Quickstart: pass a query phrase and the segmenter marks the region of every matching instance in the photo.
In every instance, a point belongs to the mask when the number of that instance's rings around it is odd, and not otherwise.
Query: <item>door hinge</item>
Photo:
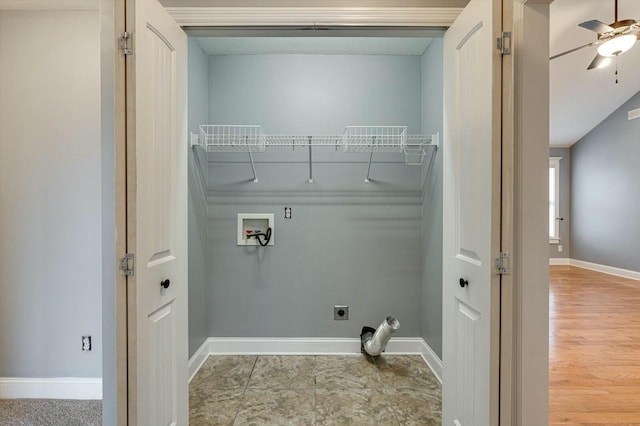
[[[120,260],[120,269],[123,275],[128,276],[133,276],[134,274],[134,254],[132,253],[126,253]]]
[[[496,270],[497,268],[497,273],[500,275],[506,275],[510,274],[509,263],[509,261],[510,257],[508,252],[500,252],[498,257],[495,262]]]
[[[497,38],[497,48],[503,56],[504,55],[511,55],[511,50],[512,46],[511,41],[511,32],[502,32],[501,37]]]
[[[125,55],[133,55],[133,34],[130,32],[125,32],[118,38],[118,43],[120,51]]]

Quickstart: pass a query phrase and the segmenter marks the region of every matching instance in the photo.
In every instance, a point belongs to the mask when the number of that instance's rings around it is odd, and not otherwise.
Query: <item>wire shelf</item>
[[[405,164],[410,165],[422,165],[424,159],[426,155],[426,150],[420,148],[420,149],[404,149],[405,160]]]
[[[430,145],[436,143],[437,135],[427,134],[411,134],[407,136],[406,146],[412,148],[412,149],[422,145]]]
[[[267,135],[266,137],[267,145],[270,150],[273,148],[287,148],[293,150],[297,148],[314,147],[322,147],[331,148],[337,150],[342,147],[342,135]]]
[[[439,134],[417,134],[407,135],[407,126],[348,126],[342,135],[265,135],[260,125],[200,125],[200,133],[191,133],[191,147],[200,146],[207,152],[248,152],[253,174],[253,182],[258,183],[253,154],[265,152],[266,148],[273,149],[307,149],[309,161],[309,183],[313,183],[313,152],[312,148],[326,148],[347,153],[369,153],[366,182],[370,182],[370,174],[373,157],[373,153],[403,153],[407,165],[422,165],[426,154],[425,147],[439,148]]]
[[[199,139],[201,145],[209,152],[264,152],[266,147],[266,137],[263,132],[261,126],[257,125],[201,125]]]
[[[405,149],[407,132],[407,126],[347,126],[342,138],[343,152],[401,152]]]

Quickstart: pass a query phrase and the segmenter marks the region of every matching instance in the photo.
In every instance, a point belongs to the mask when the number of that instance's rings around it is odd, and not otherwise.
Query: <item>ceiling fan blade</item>
[[[591,21],[586,21],[579,24],[580,27],[599,33],[605,33],[615,30],[612,27],[598,20],[589,20]]]
[[[584,48],[599,44],[598,41],[595,41],[569,50],[555,55],[550,57],[550,61],[557,58],[568,54]]]
[[[587,70],[589,70],[602,67],[607,65],[611,62],[611,58],[606,57],[602,56],[598,53],[588,67]]]

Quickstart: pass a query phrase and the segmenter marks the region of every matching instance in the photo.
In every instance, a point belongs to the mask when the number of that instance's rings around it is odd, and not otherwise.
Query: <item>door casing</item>
[[[522,328],[523,292],[513,291],[523,283],[517,269],[526,267],[534,273],[527,278],[532,281],[546,278],[544,271],[535,277],[535,272],[540,266],[538,261],[518,258],[518,263],[512,262],[512,276],[502,283],[508,283],[508,292],[503,294],[500,305],[503,338],[501,342],[500,369],[504,372],[500,378],[501,424],[535,424],[518,415],[517,423],[511,423],[510,414],[528,412],[546,413],[546,397],[547,388],[546,375],[543,380],[530,377],[523,381],[522,364],[514,362],[514,356],[523,352],[522,343],[533,339],[539,343],[544,341],[545,335],[548,346],[548,330],[544,334],[539,327]],[[523,96],[530,90],[535,90],[537,82],[524,79],[526,63],[535,61],[544,55],[520,54],[521,67],[514,66],[511,58],[503,63],[503,74],[510,75],[516,83],[510,93],[507,86],[502,95],[518,100],[520,108],[515,107],[510,112],[508,105],[503,104],[503,116],[510,117],[502,121],[508,125],[503,130],[504,135],[512,135],[503,146],[503,155],[513,160],[503,162],[502,175],[503,195],[502,250],[510,252],[516,258],[514,241],[525,234],[525,223],[521,220],[527,210],[535,207],[533,199],[521,199],[517,205],[513,198],[514,188],[526,186],[533,192],[544,185],[544,181],[531,182],[527,176],[521,176],[519,181],[514,181],[514,164],[522,164],[524,151],[518,151],[513,147],[522,143],[525,136],[515,123],[522,123],[523,115],[530,112],[525,106],[538,111],[537,122],[544,124],[545,110],[548,124],[548,105],[539,100]],[[114,134],[115,165],[116,259],[121,258],[126,249],[123,245],[124,238],[116,238],[126,234],[126,194],[121,193],[126,184],[126,118],[123,108],[126,87],[123,61],[115,40],[115,76],[114,97],[115,101]],[[103,320],[115,322],[117,363],[116,368],[117,396],[116,401],[118,424],[126,425],[127,407],[126,384],[127,367],[121,360],[126,358],[126,307],[126,280],[117,274],[116,282],[102,285],[116,285],[116,311],[105,315]],[[516,16],[503,23],[505,31],[512,27],[514,42],[514,54],[518,55],[518,40],[523,40],[523,34],[534,36],[540,28],[548,30],[548,5],[551,0],[504,0],[508,8],[516,8]],[[124,31],[125,0],[101,0],[101,3],[111,3],[113,7],[101,7],[101,19],[113,22],[116,36]],[[339,25],[356,26],[367,25],[366,16],[379,14],[381,8],[365,8],[360,8],[359,20],[343,20]],[[259,14],[251,16],[245,8],[224,8],[231,14],[253,20],[253,26],[261,26],[265,24]],[[534,400],[517,397],[524,388],[545,392],[543,396]],[[323,8],[307,8],[306,22],[318,22],[317,15]],[[405,22],[389,19],[386,26],[409,27],[416,26],[415,20]],[[519,250],[536,250],[538,242],[529,244],[521,239],[517,242]],[[535,308],[528,309],[527,316],[548,314],[548,307],[542,312],[540,302]],[[544,12],[546,7],[546,18],[526,13],[528,6]],[[286,22],[288,7],[272,12],[278,15],[282,22]],[[527,294],[541,296],[545,288],[537,291],[529,289]],[[548,144],[541,144],[537,151],[547,153]],[[533,218],[528,218],[526,225],[535,225]],[[215,15],[217,8],[206,8]],[[373,20],[371,26],[381,25]],[[538,365],[544,356],[539,354]],[[105,351],[114,350],[105,345]],[[517,334],[519,345],[514,343]],[[390,8],[382,8],[384,14]],[[529,147],[529,153],[537,148]]]

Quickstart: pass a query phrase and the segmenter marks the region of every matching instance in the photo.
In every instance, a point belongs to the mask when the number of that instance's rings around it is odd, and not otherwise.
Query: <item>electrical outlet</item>
[[[562,245],[558,245],[557,247],[557,251],[560,252],[564,251],[563,250],[563,246]]]
[[[334,320],[348,320],[349,318],[349,306],[347,305],[334,305]]]
[[[82,351],[90,351],[92,347],[91,342],[91,336],[82,336]]]

